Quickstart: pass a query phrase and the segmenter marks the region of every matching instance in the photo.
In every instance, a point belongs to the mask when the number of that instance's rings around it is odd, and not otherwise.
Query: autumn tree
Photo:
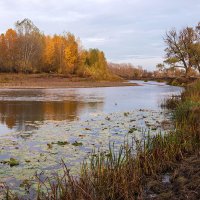
[[[191,60],[191,62],[195,69],[197,69],[200,74],[200,24],[199,22],[197,26],[196,26],[194,31],[195,35],[194,38],[195,36],[194,42],[191,44],[190,49],[190,53],[192,57]]]
[[[43,71],[48,72],[57,72],[57,69],[55,55],[55,42],[52,38],[51,36],[46,36],[45,39],[45,45],[42,57],[43,59]]]
[[[58,73],[60,73],[64,72],[65,68],[65,62],[64,58],[65,54],[66,41],[64,37],[60,35],[54,35],[53,39],[54,47],[54,61],[53,61]]]
[[[108,79],[109,77],[109,73],[107,65],[107,62],[105,56],[103,52],[97,49],[89,49],[89,51],[85,51],[83,54],[84,57],[82,63],[86,71],[86,74],[96,79]]]
[[[80,77],[85,77],[90,76],[90,73],[88,69],[89,67],[89,52],[87,50],[83,49],[82,48],[79,52],[79,56],[77,69],[76,71],[77,75],[82,76]]]
[[[122,63],[118,64],[114,63],[110,63],[109,62],[108,67],[111,72],[112,73],[123,78],[130,79],[140,78],[143,77],[144,73],[144,69],[140,66],[135,66],[130,63]]]
[[[8,71],[6,70],[7,58],[7,48],[5,36],[6,35],[2,34],[0,36],[0,67],[1,71]]]
[[[171,67],[176,68],[183,68],[185,71],[186,76],[195,69],[197,69],[200,73],[200,33],[199,35],[200,26],[197,26],[196,29],[195,29],[191,27],[187,27],[178,32],[174,29],[173,29],[166,33],[164,40],[167,46],[165,50],[166,54],[166,58],[165,63],[170,65]]]
[[[61,73],[63,72],[65,68],[65,64],[64,59],[65,53],[66,41],[64,37],[60,35],[54,35],[53,37],[49,36],[48,35],[45,39],[45,46],[43,54],[44,64],[46,67],[45,66],[45,71],[50,72],[56,72]]]
[[[69,72],[73,74],[75,74],[75,73],[77,69],[79,55],[78,52],[78,44],[74,35],[70,33],[67,33],[65,37],[66,43],[66,45],[64,51],[65,68],[63,71],[64,72]]]
[[[160,63],[156,65],[157,70],[161,72],[165,69],[165,67],[163,63]]]
[[[42,35],[37,27],[34,25],[32,21],[28,19],[25,19],[21,21],[17,21],[16,24],[15,24],[18,36],[19,59],[18,62],[19,71],[26,72],[32,72],[37,71],[37,70],[33,68],[36,67],[40,64],[42,56],[42,47],[43,43],[42,39],[43,39]]]
[[[3,72],[9,72],[38,73],[42,72],[51,73],[57,73],[71,75],[76,75],[84,77],[91,77],[95,79],[107,79],[110,77],[110,73],[108,70],[107,62],[103,51],[96,49],[85,50],[81,45],[80,40],[75,37],[72,33],[67,33],[60,35],[56,34],[52,36],[42,34],[38,28],[34,25],[32,21],[28,19],[25,19],[21,21],[17,21],[15,25],[15,30],[11,29],[8,29],[5,34],[3,32],[0,36],[0,70]]]
[[[18,52],[19,54],[17,43],[18,43],[18,39],[16,31],[12,29],[8,29],[6,32],[5,36],[6,44],[6,51],[7,49],[6,54],[7,54],[6,56],[7,62],[6,60],[7,65],[6,67],[8,72],[9,71],[12,72],[17,70],[16,67],[18,56]]]

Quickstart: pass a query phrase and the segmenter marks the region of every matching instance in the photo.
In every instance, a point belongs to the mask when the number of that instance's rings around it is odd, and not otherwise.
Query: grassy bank
[[[69,174],[69,170],[64,165],[64,173],[63,177],[53,177],[53,179],[40,180],[37,191],[37,199],[51,199],[92,200],[124,200],[147,199],[175,199],[172,191],[161,190],[160,187],[165,184],[161,180],[159,185],[158,181],[162,175],[178,173],[179,166],[183,163],[191,161],[190,157],[195,157],[198,163],[199,159],[200,139],[200,80],[188,86],[181,96],[180,100],[175,103],[175,110],[173,111],[174,121],[176,129],[167,135],[159,134],[151,138],[150,134],[146,135],[143,140],[133,140],[132,144],[125,142],[117,153],[111,144],[109,152],[94,152],[90,158],[89,162],[83,164],[79,177],[73,177]],[[199,199],[199,184],[189,187],[191,194],[187,193],[191,199]],[[180,177],[177,188],[184,187],[185,179]],[[9,192],[6,199],[18,199],[18,197],[14,197]],[[174,179],[170,182],[171,186]],[[182,199],[187,198],[184,195]],[[197,173],[193,171],[192,173]]]
[[[138,80],[142,80],[146,82],[151,81],[161,82],[165,82],[169,85],[176,86],[188,86],[186,85],[190,84],[199,79],[199,77],[155,77],[151,78],[145,77],[147,78],[139,78]],[[136,78],[133,80],[137,80],[138,79]]]

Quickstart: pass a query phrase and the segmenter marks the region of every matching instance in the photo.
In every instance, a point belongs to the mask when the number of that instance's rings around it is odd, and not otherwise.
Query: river
[[[49,174],[62,171],[61,160],[62,158],[73,173],[78,173],[81,161],[91,153],[94,148],[108,149],[108,145],[114,141],[117,147],[124,141],[125,137],[136,137],[140,138],[142,133],[149,130],[155,134],[161,131],[168,131],[162,129],[161,124],[163,120],[170,119],[171,115],[169,112],[161,109],[160,105],[163,99],[174,94],[181,94],[182,88],[168,85],[151,81],[147,82],[139,81],[131,81],[140,85],[138,86],[116,87],[90,88],[44,89],[0,89],[0,183],[5,182],[12,188],[19,191],[24,189],[18,186],[25,180],[33,178],[35,172],[43,172]],[[16,158],[19,162],[19,166],[10,167],[5,161],[11,158]]]

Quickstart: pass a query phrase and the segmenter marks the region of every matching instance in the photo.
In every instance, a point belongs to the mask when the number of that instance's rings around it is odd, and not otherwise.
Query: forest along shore
[[[20,88],[18,89],[27,88],[82,88],[103,87],[111,87],[132,86],[137,86],[138,84],[128,82],[128,81],[121,80],[101,81],[96,81],[88,78],[72,77],[68,77],[63,75],[49,74],[7,74],[3,73],[5,74],[0,74],[0,88]]]

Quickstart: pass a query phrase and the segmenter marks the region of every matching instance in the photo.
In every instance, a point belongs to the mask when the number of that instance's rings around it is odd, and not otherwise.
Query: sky
[[[30,18],[38,28],[46,34],[61,34],[64,32],[71,32],[81,39],[84,48],[98,48],[104,51],[108,62],[125,63],[130,63],[136,66],[140,65],[149,70],[155,69],[156,64],[163,61],[165,45],[163,39],[166,32],[174,27],[178,30],[187,26],[195,26],[200,20],[200,0],[0,0],[0,33],[4,32],[9,28],[14,28],[14,24],[17,20],[21,20],[25,18]]]

